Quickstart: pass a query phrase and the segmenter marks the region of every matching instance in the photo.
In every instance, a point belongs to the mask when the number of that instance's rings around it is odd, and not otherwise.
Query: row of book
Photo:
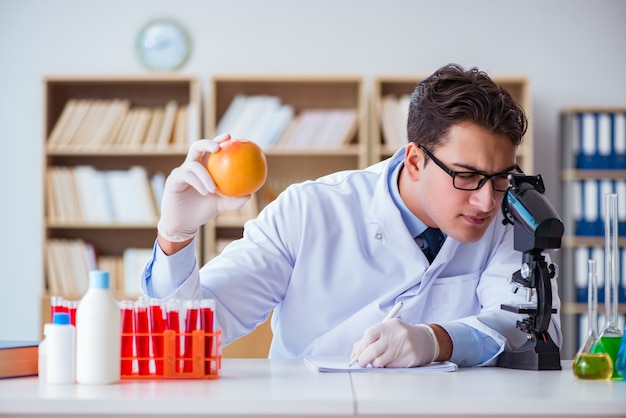
[[[584,112],[574,115],[566,120],[568,134],[573,139],[573,149],[577,169],[626,169],[626,113],[616,112],[600,112],[596,113]]]
[[[402,95],[398,96],[393,94],[388,94],[383,97],[381,103],[381,119],[382,139],[384,144],[395,149],[402,147],[408,143],[407,128],[408,115],[410,99],[410,95]]]
[[[164,106],[149,107],[145,106],[134,106],[128,99],[70,99],[65,105],[47,139],[47,145],[50,150],[98,150],[108,147],[121,149],[166,148],[174,146],[187,147],[190,142],[199,138],[197,109],[193,103],[180,104],[173,100],[168,101]]]
[[[282,103],[279,97],[268,95],[248,95],[238,94],[232,100],[217,125],[216,133],[226,132],[239,139],[247,139],[255,142],[264,150],[275,148],[302,149],[335,149],[351,142],[354,138],[357,131],[358,118],[356,109],[303,109],[298,112],[292,105]]]
[[[164,189],[165,177],[161,172],[149,177],[145,168],[141,166],[134,166],[127,170],[96,170],[93,166],[80,165],[75,167],[56,166],[48,167],[46,179],[46,207],[49,222],[106,224],[117,223],[133,223],[142,224],[157,223],[161,198]]]
[[[573,180],[569,186],[572,188],[571,198],[572,212],[575,223],[575,235],[586,236],[604,236],[605,226],[605,195],[614,193],[618,194],[618,235],[626,235],[626,180],[595,179]]]
[[[127,297],[135,297],[141,294],[140,282],[142,270],[152,255],[152,248],[129,248],[125,249],[122,256],[97,256],[96,250],[92,244],[79,239],[46,239],[45,267],[46,271],[47,290],[50,295],[66,295],[70,297],[80,298],[88,290],[88,283],[89,271],[96,269],[110,272],[110,285],[114,293],[120,293]]]
[[[565,282],[571,282],[572,279],[575,284],[576,302],[583,303],[587,303],[588,299],[588,260],[596,260],[596,267],[598,286],[598,303],[605,303],[606,280],[605,263],[605,248],[600,246],[578,246],[573,249],[573,266],[574,278],[564,278]],[[626,247],[620,247],[618,250],[617,264],[619,271],[617,271],[618,289],[617,293],[618,303],[626,303]]]

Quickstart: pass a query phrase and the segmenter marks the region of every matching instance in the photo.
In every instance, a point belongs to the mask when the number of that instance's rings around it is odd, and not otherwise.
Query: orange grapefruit
[[[221,148],[209,156],[207,164],[207,168],[213,179],[217,187],[217,192],[225,196],[234,197],[245,196],[257,191],[263,186],[267,176],[267,164],[265,156],[260,147],[252,141],[237,139],[230,139],[221,143]]]

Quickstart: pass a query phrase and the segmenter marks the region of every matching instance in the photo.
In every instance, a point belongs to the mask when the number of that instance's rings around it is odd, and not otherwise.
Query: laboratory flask
[[[623,333],[618,324],[618,248],[617,244],[618,232],[618,222],[617,199],[618,195],[615,193],[604,194],[605,254],[604,252],[605,296],[605,303],[606,319],[605,324],[598,341],[602,343],[604,350],[608,353],[611,358],[613,366],[612,379],[621,379],[616,366],[617,356],[622,340]],[[602,350],[596,342],[597,348],[592,349],[594,352]]]
[[[597,291],[598,287],[597,280],[597,261],[591,258],[588,262],[588,330],[587,335],[583,343],[574,358],[572,367],[574,375],[579,379],[592,380],[607,380],[611,378],[613,371],[613,365],[609,355],[603,347],[601,342],[598,338],[598,334]]]

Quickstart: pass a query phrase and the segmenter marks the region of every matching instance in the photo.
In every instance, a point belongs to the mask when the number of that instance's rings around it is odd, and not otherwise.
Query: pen
[[[382,322],[385,322],[389,320],[394,318],[398,313],[402,307],[403,306],[403,302],[399,302],[395,304],[395,305],[392,309],[383,320]]]
[[[396,317],[396,316],[402,307],[403,306],[403,302],[397,302],[392,309],[386,316],[383,320],[383,323]],[[350,367],[355,364],[357,359],[353,358],[350,362],[349,367]]]

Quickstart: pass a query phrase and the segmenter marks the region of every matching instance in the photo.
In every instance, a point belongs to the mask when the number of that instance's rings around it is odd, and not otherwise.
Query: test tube
[[[141,298],[135,302],[134,317],[135,343],[138,362],[138,375],[148,375],[150,372],[150,349],[149,326],[148,305],[145,299]]]
[[[122,331],[121,342],[121,375],[131,375],[133,371],[134,338],[133,334],[134,332],[134,302],[129,300],[120,301],[121,322],[122,326],[121,331]]]
[[[166,302],[166,329],[176,332],[175,347],[175,363],[176,371],[180,373],[181,367],[181,347],[180,324],[180,301],[176,299],[171,299]]]
[[[165,327],[165,323],[163,315],[162,302],[156,299],[150,299],[149,304],[149,330],[151,341],[152,350],[155,360],[155,371],[157,375],[163,375],[164,359],[163,361],[164,351],[164,338],[163,334]]]
[[[50,321],[51,323],[55,313],[66,313],[68,312],[67,307],[66,307],[64,298],[60,296],[51,296],[50,299]]]
[[[202,299],[200,302],[200,314],[201,326],[206,335],[205,336],[205,341],[204,364],[205,374],[210,374],[211,370],[211,362],[213,343],[214,317],[215,301],[211,299]]]
[[[71,325],[76,326],[76,314],[79,301],[75,300],[66,300],[65,302],[65,306],[70,316],[70,321]]]
[[[184,348],[183,355],[184,361],[183,372],[191,372],[193,368],[193,363],[191,360],[193,357],[193,341],[192,332],[200,328],[198,323],[199,315],[199,308],[197,300],[187,300],[185,303],[186,310],[185,319],[185,327]]]
[[[615,366],[619,348],[623,334],[618,322],[618,278],[617,273],[619,270],[617,252],[618,236],[617,219],[618,203],[617,194],[614,193],[604,194],[605,248],[605,266],[604,270],[605,278],[605,302],[606,316],[604,328],[600,334],[600,340],[606,350],[611,358],[614,367],[612,378],[621,378]]]

